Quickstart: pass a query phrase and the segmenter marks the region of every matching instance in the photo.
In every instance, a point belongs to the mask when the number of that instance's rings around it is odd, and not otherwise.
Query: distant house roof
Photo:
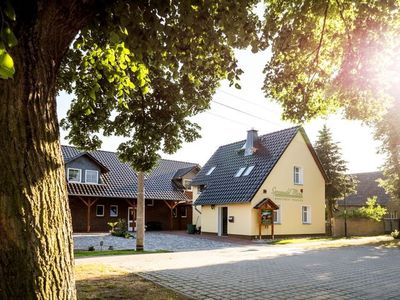
[[[377,196],[377,203],[381,205],[387,205],[390,199],[383,188],[378,186],[377,180],[383,177],[382,172],[369,172],[367,173],[362,173],[352,174],[359,182],[355,194],[350,195],[345,198],[347,206],[365,206],[366,202],[369,197]],[[343,206],[345,201],[338,201],[339,206]]]
[[[195,169],[200,170],[200,167],[198,165],[194,165],[189,167],[183,168],[177,170],[173,177],[175,179],[179,179],[181,178],[190,172]]]
[[[318,159],[304,131],[300,126],[290,128],[259,136],[256,152],[252,155],[245,156],[242,150],[245,140],[226,145],[219,147],[202,169],[192,181],[192,185],[202,186],[206,186],[195,202],[195,205],[206,205],[249,202],[253,197],[267,177],[286,149],[297,133],[301,132],[313,156],[325,179],[326,176]],[[247,176],[234,177],[241,168],[255,166]]]
[[[133,169],[126,163],[121,162],[116,153],[105,151],[80,152],[77,148],[70,146],[62,146],[62,151],[65,163],[70,162],[86,152],[102,165],[110,171],[101,174],[103,184],[68,183],[68,194],[72,196],[109,197],[116,198],[126,198],[131,199],[137,197],[137,176]],[[161,159],[155,168],[150,173],[146,175],[145,186],[145,197],[149,199],[170,200],[188,200],[187,196],[181,191],[177,187],[172,180],[178,169],[195,168],[198,164],[192,163]]]

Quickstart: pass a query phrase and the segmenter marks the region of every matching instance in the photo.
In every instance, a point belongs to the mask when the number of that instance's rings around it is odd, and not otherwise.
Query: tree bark
[[[138,186],[137,205],[136,228],[136,251],[140,251],[144,250],[144,238],[145,216],[145,200],[144,179],[144,175],[143,171],[139,171],[137,174],[138,178]]]
[[[59,140],[59,131],[56,113],[56,78],[61,61],[74,37],[93,13],[88,8],[90,1],[48,1],[22,1],[13,3],[17,20],[14,30],[19,44],[10,51],[15,63],[16,73],[13,80],[0,80],[0,163],[1,167],[0,178],[0,299],[76,299],[73,269],[73,245],[71,219],[68,204],[64,169]]]
[[[328,199],[326,200],[327,212],[327,230],[326,234],[329,236],[332,236],[332,227],[333,209],[334,201],[332,200]]]

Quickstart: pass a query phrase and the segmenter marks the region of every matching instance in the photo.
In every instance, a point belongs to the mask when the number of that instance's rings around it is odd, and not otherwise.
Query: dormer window
[[[94,170],[86,170],[85,173],[85,183],[96,184],[98,184],[98,171]]]
[[[186,191],[187,190],[192,190],[191,185],[192,180],[188,179],[183,179],[183,182],[182,183]]]
[[[206,174],[207,176],[211,174],[215,169],[217,167],[213,166],[215,167],[210,168],[208,172]]]
[[[72,168],[68,168],[68,182],[76,182],[80,183],[81,181],[81,170],[79,169]]]

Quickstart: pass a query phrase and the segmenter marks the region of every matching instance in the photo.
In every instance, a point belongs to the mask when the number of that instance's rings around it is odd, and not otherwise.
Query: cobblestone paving
[[[399,271],[400,267],[400,253],[399,249],[379,250],[372,247],[352,247],[348,248],[312,251],[301,254],[271,258],[239,261],[196,268],[170,269],[139,273],[144,277],[160,284],[176,290],[195,299],[341,299],[400,299]]]
[[[124,268],[162,285],[178,291],[195,299],[380,299],[400,299],[399,271],[400,267],[400,250],[380,248],[372,246],[361,246],[332,249],[312,250],[291,246],[275,246],[267,245],[239,246],[206,251],[152,254],[129,256],[77,259],[76,263],[104,263]]]
[[[209,240],[204,238],[194,237],[187,235],[177,235],[158,232],[146,232],[145,239],[145,250],[154,250],[183,251],[203,250],[224,248],[236,246],[234,244],[225,242]],[[97,234],[74,234],[74,249],[87,250],[89,246],[94,246],[96,250],[101,250],[100,242],[103,241],[102,249],[107,250],[111,245],[114,250],[131,249],[135,249],[136,243],[135,239],[128,239],[112,236],[110,234],[101,233]]]

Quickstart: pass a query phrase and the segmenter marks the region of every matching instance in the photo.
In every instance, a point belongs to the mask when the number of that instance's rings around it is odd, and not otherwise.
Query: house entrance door
[[[224,236],[228,235],[228,207],[219,207],[218,210],[218,235],[220,236]]]
[[[128,231],[134,231],[136,228],[136,208],[130,207],[128,209]]]
[[[226,236],[227,234],[228,236],[228,228],[227,230],[228,224],[228,208],[226,207],[222,207],[222,235]]]

